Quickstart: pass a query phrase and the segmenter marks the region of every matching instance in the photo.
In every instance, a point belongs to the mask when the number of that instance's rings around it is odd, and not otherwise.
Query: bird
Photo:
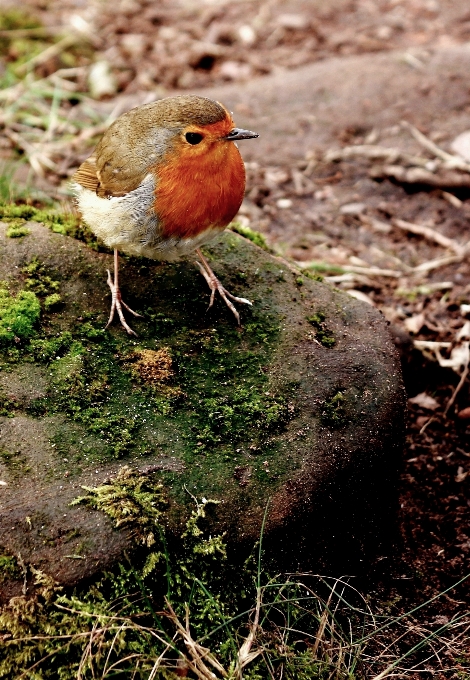
[[[126,321],[123,308],[136,317],[141,317],[122,300],[118,276],[118,252],[171,262],[196,252],[195,262],[211,290],[209,309],[217,291],[240,324],[240,316],[233,302],[251,305],[250,300],[232,295],[221,284],[201,251],[201,247],[222,232],[237,214],[244,196],[246,179],[244,164],[237,145],[238,140],[257,138],[259,133],[235,127],[231,113],[220,103],[202,96],[187,94],[161,99],[132,109],[118,117],[104,133],[91,156],[82,163],[72,177],[72,190],[84,222],[106,245],[114,250],[114,275],[107,269],[107,283],[111,291],[111,308],[107,329],[117,313],[122,325],[129,335],[137,335]]]

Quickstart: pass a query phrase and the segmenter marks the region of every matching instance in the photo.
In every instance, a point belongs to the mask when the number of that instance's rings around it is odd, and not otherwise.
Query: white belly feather
[[[161,239],[161,227],[153,210],[155,184],[153,176],[149,173],[136,189],[121,197],[101,198],[94,192],[75,182],[72,186],[80,210],[87,225],[108,247],[117,249],[132,255],[144,256],[153,259],[171,261],[185,256],[221,233],[220,228],[206,230],[195,237],[182,239],[175,237]]]

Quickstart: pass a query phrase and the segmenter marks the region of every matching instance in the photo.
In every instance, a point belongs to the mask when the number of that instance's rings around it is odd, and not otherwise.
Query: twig
[[[444,187],[452,187],[457,188],[470,186],[470,177],[468,173],[462,173],[450,170],[445,170],[438,173],[421,167],[416,167],[406,168],[400,165],[391,165],[375,166],[370,169],[369,176],[374,179],[385,177],[392,177],[398,182],[412,184],[424,184],[441,188]],[[434,169],[437,170],[439,166]]]
[[[459,256],[463,255],[464,249],[462,245],[429,227],[412,223],[401,219],[393,219],[392,224],[400,229],[419,235],[442,246],[454,251]]]
[[[336,271],[345,274],[349,272],[372,276],[381,276],[395,278],[400,278],[405,272],[389,269],[383,269],[375,267],[367,267],[356,265],[345,264],[341,265],[323,262],[322,263],[314,262],[307,263],[303,262],[296,262],[296,265],[301,269],[316,269],[320,263],[321,265],[321,271]]]
[[[460,262],[466,257],[466,252],[459,255],[455,255],[439,258],[425,262],[413,268],[412,273],[417,274],[423,274],[435,269],[455,263]]]
[[[32,168],[38,175],[43,176],[45,168],[49,169],[56,173],[59,173],[59,168],[49,157],[40,151],[32,144],[16,133],[11,130],[6,129],[4,132],[5,136],[9,138],[12,142],[22,149],[27,155]]]
[[[468,363],[463,372],[459,382],[452,395],[448,402],[444,411],[445,416],[454,403],[458,394],[463,386],[466,380],[469,373],[469,367]]]
[[[373,160],[379,160],[386,161],[391,164],[399,162],[403,162],[408,165],[428,168],[430,161],[428,158],[421,157],[408,154],[397,148],[384,147],[377,145],[358,145],[348,146],[341,149],[335,149],[327,151],[323,159],[327,162],[352,159],[358,157]]]
[[[407,129],[421,146],[429,151],[438,158],[444,161],[446,166],[450,169],[458,169],[468,173],[470,173],[470,165],[465,160],[445,151],[439,147],[422,133],[415,127],[407,121],[402,121],[402,126]]]

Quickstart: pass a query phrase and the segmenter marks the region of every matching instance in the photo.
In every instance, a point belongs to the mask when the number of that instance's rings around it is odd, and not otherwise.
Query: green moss
[[[44,299],[43,304],[45,310],[48,311],[58,306],[62,301],[60,294],[56,293],[49,295]]]
[[[14,417],[15,411],[20,407],[19,403],[15,399],[8,397],[1,393],[0,394],[0,416]]]
[[[16,297],[11,295],[6,288],[0,287],[0,345],[6,345],[30,338],[34,333],[34,328],[40,316],[40,305],[39,301],[34,293],[30,291],[22,291],[18,293]]]
[[[319,272],[340,274],[345,273],[345,268],[340,266],[331,264],[324,262],[310,262],[308,268],[309,269],[305,269],[301,272],[307,276],[308,270],[310,273],[315,272],[315,273]]]
[[[25,287],[30,290],[34,291],[38,296],[48,296],[58,290],[60,286],[60,282],[52,278],[47,272],[46,266],[39,262],[37,258],[34,258],[29,264],[22,268],[22,273],[28,276],[25,281]]]
[[[65,332],[59,335],[46,338],[42,338],[34,339],[30,342],[29,349],[35,359],[42,362],[48,362],[67,351],[70,347],[73,341],[72,333],[68,332]]]
[[[18,205],[7,203],[0,206],[0,218],[6,220],[15,220],[19,229],[21,223],[17,220],[34,221],[45,224],[54,232],[85,240],[89,239],[96,243],[96,239],[86,228],[81,226],[79,218],[76,215],[64,213],[58,210],[47,208],[39,208],[31,205],[23,204]]]
[[[18,566],[15,558],[9,555],[0,554],[0,583],[4,582],[8,580],[13,580],[18,579],[21,575],[21,571]]]
[[[318,342],[327,348],[331,348],[335,345],[336,341],[332,332],[325,326],[324,322],[326,318],[324,312],[316,312],[316,313],[307,317],[307,321],[316,329],[315,337]]]
[[[87,494],[74,500],[71,506],[83,503],[94,509],[103,511],[112,519],[116,528],[127,528],[131,530],[134,540],[150,549],[157,541],[155,534],[158,533],[163,513],[168,505],[163,492],[163,486],[154,475],[140,475],[129,467],[124,465],[119,471],[115,478],[97,488],[83,487]]]
[[[185,642],[174,637],[174,628],[168,616],[157,613],[163,606],[183,618],[188,604],[192,610],[192,632],[197,636],[217,625],[221,618],[234,613],[233,602],[240,598],[231,588],[226,592],[225,546],[221,535],[208,535],[205,523],[208,511],[218,504],[214,501],[193,499],[195,505],[183,528],[179,541],[169,551],[165,538],[164,517],[167,506],[158,477],[153,473],[143,475],[124,467],[116,477],[97,488],[86,488],[87,494],[74,501],[106,513],[117,527],[126,527],[140,548],[128,563],[116,565],[112,573],[99,576],[95,582],[83,585],[66,596],[53,580],[31,566],[28,597],[17,597],[2,609],[0,615],[0,629],[4,642],[0,649],[0,677],[17,677],[35,667],[33,678],[73,680],[81,673],[85,679],[100,676],[110,663],[125,677],[147,678],[160,654],[170,651],[169,659],[184,655]],[[87,634],[98,621],[101,629],[99,645],[96,649]],[[5,557],[6,578],[18,577],[14,561]],[[169,680],[177,676],[164,669],[156,677]],[[216,647],[227,635],[223,632],[213,640]],[[239,585],[244,577],[234,570],[234,581]],[[163,600],[163,594],[171,601],[171,609]],[[92,653],[85,659],[88,648]],[[207,585],[214,591],[208,594]]]
[[[29,471],[29,467],[24,456],[17,452],[13,453],[3,448],[0,448],[0,459],[3,463],[9,472],[12,477],[16,479],[24,474]]]
[[[323,276],[316,272],[313,272],[307,269],[302,269],[302,273],[305,277],[318,282],[323,282],[324,278]]]
[[[251,229],[251,228],[240,223],[235,221],[229,225],[229,229],[237,233],[246,238],[252,242],[259,247],[268,252],[272,252],[268,245],[264,236],[260,233]]]
[[[6,236],[10,238],[18,238],[31,234],[30,230],[21,223],[13,222],[9,224],[9,225],[6,231]]]
[[[321,418],[322,422],[326,425],[336,427],[342,426],[348,422],[344,408],[346,398],[343,391],[337,391],[333,397],[329,400],[324,402],[322,409]]]

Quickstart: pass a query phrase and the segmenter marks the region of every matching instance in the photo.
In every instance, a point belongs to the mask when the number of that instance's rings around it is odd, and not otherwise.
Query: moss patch
[[[0,583],[10,580],[18,579],[21,575],[21,571],[17,564],[16,559],[12,556],[5,554],[0,554]]]
[[[38,295],[43,296],[48,295],[58,290],[60,283],[58,280],[54,279],[47,273],[47,269],[43,264],[39,262],[38,258],[34,258],[29,264],[22,268],[22,273],[26,275],[25,286],[27,289],[32,290]]]
[[[316,313],[307,317],[307,321],[316,329],[315,336],[316,340],[325,347],[331,348],[335,345],[336,341],[334,336],[332,332],[326,327],[325,323],[325,314],[322,312],[316,312]]]
[[[34,328],[40,316],[40,304],[34,292],[25,290],[18,293],[16,297],[10,294],[6,287],[0,286],[0,346],[18,342],[30,338],[34,333]]]
[[[337,391],[332,398],[324,402],[322,409],[321,416],[322,423],[329,426],[338,427],[346,424],[347,420],[344,408],[346,398],[344,392],[340,391]]]
[[[13,222],[9,224],[9,225],[6,231],[6,236],[10,238],[18,238],[31,234],[30,230],[21,222]]]
[[[272,252],[268,245],[264,236],[260,233],[251,229],[251,228],[240,223],[235,221],[229,225],[229,229],[237,233],[246,238],[252,242],[259,247],[267,251],[268,252]]]
[[[85,227],[81,225],[78,216],[52,208],[34,207],[36,206],[25,204],[0,204],[0,219],[10,223],[9,229],[16,230],[25,229],[24,224],[28,221],[33,220],[44,224],[54,232],[84,240],[92,245],[96,245],[96,237]]]

